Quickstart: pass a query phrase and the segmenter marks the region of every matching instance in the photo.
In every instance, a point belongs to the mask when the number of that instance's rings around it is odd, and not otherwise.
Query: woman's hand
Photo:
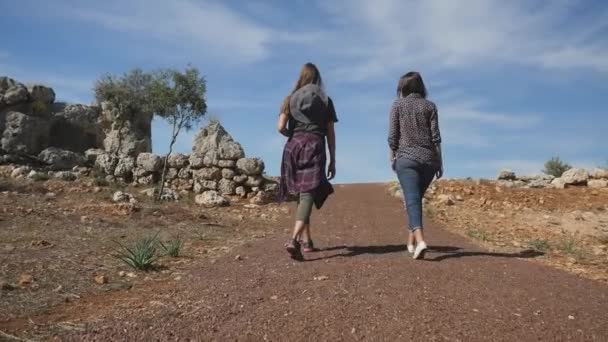
[[[282,112],[279,116],[279,118],[277,124],[277,128],[278,132],[284,136],[288,137],[287,123],[288,121],[289,116],[287,114],[283,113]]]
[[[327,176],[328,180],[333,180],[331,179],[335,178],[336,172],[335,160],[331,160],[328,167]]]
[[[396,171],[396,158],[392,157],[391,159],[390,157],[390,162],[391,168],[395,173]]]
[[[443,177],[444,169],[442,164],[441,164],[435,175],[436,175],[436,179],[441,179]]]

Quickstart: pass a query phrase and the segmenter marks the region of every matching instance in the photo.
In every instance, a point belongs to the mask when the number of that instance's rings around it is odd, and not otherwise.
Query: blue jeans
[[[395,161],[395,168],[403,193],[409,219],[409,229],[413,232],[418,229],[423,228],[422,219],[422,199],[427,189],[431,183],[437,171],[437,167],[428,164],[424,164],[405,158],[400,158]]]

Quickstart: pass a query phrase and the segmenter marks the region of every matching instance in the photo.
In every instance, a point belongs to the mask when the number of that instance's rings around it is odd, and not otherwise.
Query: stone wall
[[[584,186],[592,188],[608,188],[608,169],[602,169],[598,168],[590,171],[580,168],[572,168],[563,173],[562,176],[557,178],[551,175],[521,176],[517,176],[512,170],[503,170],[498,174],[497,179],[499,184],[508,187],[543,188],[558,188],[562,189],[567,187],[576,186]]]

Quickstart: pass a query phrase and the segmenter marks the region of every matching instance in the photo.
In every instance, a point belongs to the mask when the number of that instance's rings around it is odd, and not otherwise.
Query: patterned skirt
[[[281,177],[279,187],[279,201],[286,201],[290,195],[302,193],[312,193],[317,209],[321,208],[328,196],[334,192],[333,188],[327,179],[326,172],[326,160],[325,137],[317,134],[312,133],[298,132],[291,138],[287,142],[284,149],[281,170]]]

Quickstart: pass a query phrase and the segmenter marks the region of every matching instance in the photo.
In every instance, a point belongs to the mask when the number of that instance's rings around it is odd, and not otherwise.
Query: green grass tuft
[[[118,242],[116,242],[119,246],[117,258],[121,260],[134,269],[139,270],[147,271],[153,268],[158,258],[157,254],[158,232],[155,235],[149,236],[139,240],[133,247],[129,247]]]

